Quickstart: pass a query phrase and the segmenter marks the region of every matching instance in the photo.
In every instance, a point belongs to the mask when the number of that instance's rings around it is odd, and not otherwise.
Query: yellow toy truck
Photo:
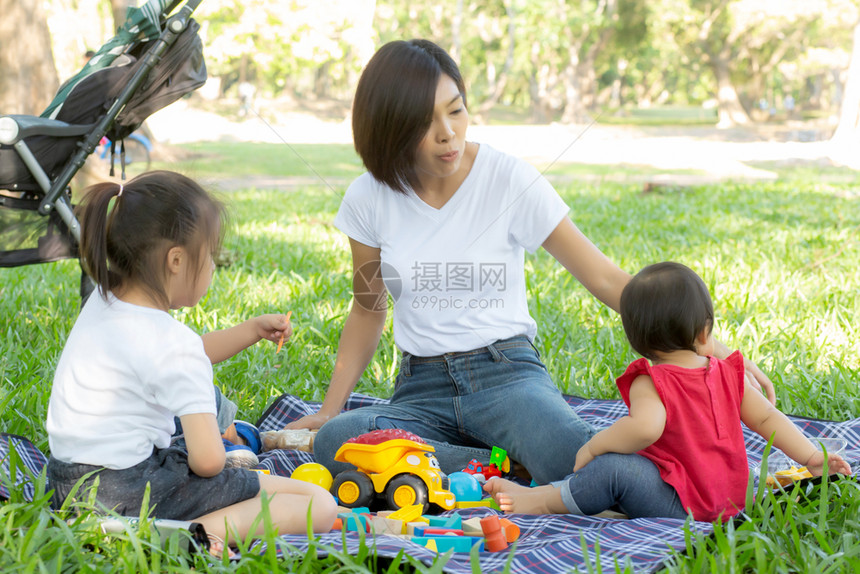
[[[352,438],[341,446],[334,457],[336,461],[353,464],[357,469],[340,472],[332,482],[331,492],[338,500],[340,505],[351,508],[360,507],[369,507],[376,497],[384,498],[389,509],[393,510],[412,505],[423,505],[425,513],[433,503],[446,511],[455,507],[455,495],[448,490],[448,478],[442,471],[433,453],[435,449],[416,435],[399,429],[381,429]]]

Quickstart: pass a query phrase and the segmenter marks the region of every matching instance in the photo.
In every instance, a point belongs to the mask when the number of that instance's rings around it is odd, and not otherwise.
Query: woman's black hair
[[[676,262],[662,262],[645,267],[631,279],[622,292],[620,304],[620,312],[624,329],[631,346],[641,355],[652,360],[657,358],[656,352],[670,352],[678,350],[696,350],[696,338],[706,329],[710,332],[714,323],[714,314],[712,302],[707,287],[702,279],[688,267]]]
[[[407,41],[393,41],[382,46],[369,61],[358,82],[353,104],[352,119],[355,148],[371,175],[394,190],[403,193],[416,184],[414,165],[418,146],[431,125],[438,81],[443,74],[449,76],[455,83],[466,107],[466,89],[457,64],[441,47],[427,40],[415,39]]]
[[[83,268],[96,283],[102,297],[107,298],[107,292],[132,282],[141,286],[158,302],[166,307],[169,301],[165,291],[166,273],[166,254],[174,245],[186,248],[191,266],[199,274],[206,262],[199,260],[205,246],[214,253],[220,247],[226,214],[224,206],[188,177],[170,171],[154,171],[140,175],[121,186],[115,183],[99,183],[87,189],[83,203],[77,208],[81,221],[80,257]]]

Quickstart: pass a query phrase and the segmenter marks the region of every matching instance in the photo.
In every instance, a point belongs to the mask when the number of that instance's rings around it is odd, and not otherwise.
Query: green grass
[[[603,181],[558,184],[578,226],[612,259],[631,272],[659,259],[683,261],[703,276],[715,299],[718,338],[755,360],[775,382],[780,407],[788,413],[832,419],[860,417],[860,341],[855,334],[860,310],[860,205],[850,182],[822,185],[799,176],[768,184],[703,186],[642,195],[641,184]],[[231,209],[233,226],[226,242],[233,264],[218,269],[209,293],[197,307],[176,314],[198,332],[229,326],[257,313],[292,310],[295,335],[279,356],[272,345],[262,343],[215,367],[216,380],[240,406],[242,417],[254,421],[277,395],[287,391],[316,401],[323,397],[350,296],[350,260],[346,238],[331,225],[341,194],[321,183],[289,192],[247,190],[223,195]],[[860,493],[854,480],[841,480],[786,497],[767,496],[749,507],[748,520],[718,527],[713,538],[690,534],[687,553],[677,556],[669,571],[856,572],[860,555],[858,524]],[[78,310],[78,264],[70,261],[0,271],[0,430],[30,436],[41,449],[48,450],[44,424],[52,372]],[[159,550],[145,531],[109,540],[96,535],[84,519],[68,524],[49,511],[42,492],[33,504],[16,499],[0,505],[0,571],[95,571],[126,572],[154,569],[169,572],[271,571],[272,555],[247,556],[237,565],[212,564],[201,557]],[[537,344],[555,381],[564,392],[593,397],[618,398],[613,380],[635,356],[627,345],[617,316],[597,302],[544,251],[526,259],[530,307],[541,329]],[[210,175],[293,174],[307,167],[284,146],[203,144],[194,148],[204,155],[181,168]],[[356,558],[336,553],[324,559],[301,556],[279,563],[282,569],[300,572],[433,571],[404,557],[402,562],[380,564],[370,551]],[[389,328],[371,365],[355,390],[384,397],[390,394],[399,361]],[[360,171],[348,146],[296,146],[301,155],[324,177],[351,177]]]
[[[238,178],[253,176],[313,176],[316,172],[325,177],[354,178],[364,171],[362,164],[351,144],[308,144],[201,142],[179,146],[184,158],[178,168],[191,177],[215,178],[219,177]],[[153,161],[153,169],[177,169],[176,163],[164,161]]]

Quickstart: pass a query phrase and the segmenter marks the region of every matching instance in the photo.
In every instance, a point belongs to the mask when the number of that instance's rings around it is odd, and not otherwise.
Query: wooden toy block
[[[509,544],[515,542],[519,538],[520,534],[520,528],[515,524],[508,519],[504,518],[500,518],[500,523],[505,536],[506,540]]]
[[[486,507],[493,508],[497,510],[501,510],[493,498],[485,498],[479,501],[458,501],[454,504],[456,508],[467,508]]]
[[[339,513],[337,518],[341,519],[342,523],[346,528],[347,531],[354,531],[356,532],[360,529],[366,532],[368,531],[368,521],[366,516],[354,513]]]
[[[400,520],[407,522],[414,522],[422,516],[423,509],[423,505],[411,505],[409,506],[405,506],[396,511],[388,516],[388,518]]]
[[[509,546],[503,533],[499,517],[495,515],[491,515],[481,519],[481,524],[485,539],[485,546],[488,551],[493,552],[504,550]]]
[[[462,521],[461,528],[466,536],[476,536],[480,537],[483,536],[483,531],[480,523],[481,517],[474,517],[466,520]]]
[[[430,526],[425,526],[421,527],[415,527],[413,535],[426,537],[431,536],[441,536],[445,535],[462,536],[464,535],[464,531],[460,529],[443,528]]]
[[[428,525],[424,522],[407,522],[406,525],[406,534],[410,536],[415,536],[415,528],[423,528]]]
[[[391,534],[396,535],[405,534],[405,524],[399,520],[376,516],[371,520],[371,529],[377,534]]]
[[[452,515],[440,516],[424,516],[428,520],[430,526],[446,528],[461,528],[462,522],[462,517],[458,514],[450,514]]]
[[[483,540],[475,537],[457,536],[444,536],[414,537],[411,540],[416,543],[430,548],[431,541],[436,551],[442,553],[452,550],[455,552],[463,552],[468,553],[475,544],[479,544],[479,551],[483,551]]]

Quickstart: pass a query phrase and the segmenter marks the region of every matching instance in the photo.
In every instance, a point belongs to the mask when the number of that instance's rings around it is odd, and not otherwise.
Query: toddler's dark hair
[[[662,262],[645,267],[631,279],[622,292],[620,303],[620,312],[624,329],[631,346],[641,355],[652,360],[657,358],[655,352],[670,352],[678,350],[696,350],[696,338],[705,328],[709,331],[713,328],[714,314],[712,302],[706,285],[696,273],[682,264],[673,262]]]
[[[226,214],[224,206],[188,177],[170,171],[154,171],[140,175],[121,186],[115,183],[100,183],[88,188],[82,205],[78,207],[81,223],[80,258],[84,270],[96,283],[102,297],[128,281],[138,283],[157,301],[167,306],[168,299],[164,288],[166,280],[166,253],[172,246],[186,247],[192,270],[202,271],[205,261],[199,260],[205,246],[215,253],[220,246]]]

